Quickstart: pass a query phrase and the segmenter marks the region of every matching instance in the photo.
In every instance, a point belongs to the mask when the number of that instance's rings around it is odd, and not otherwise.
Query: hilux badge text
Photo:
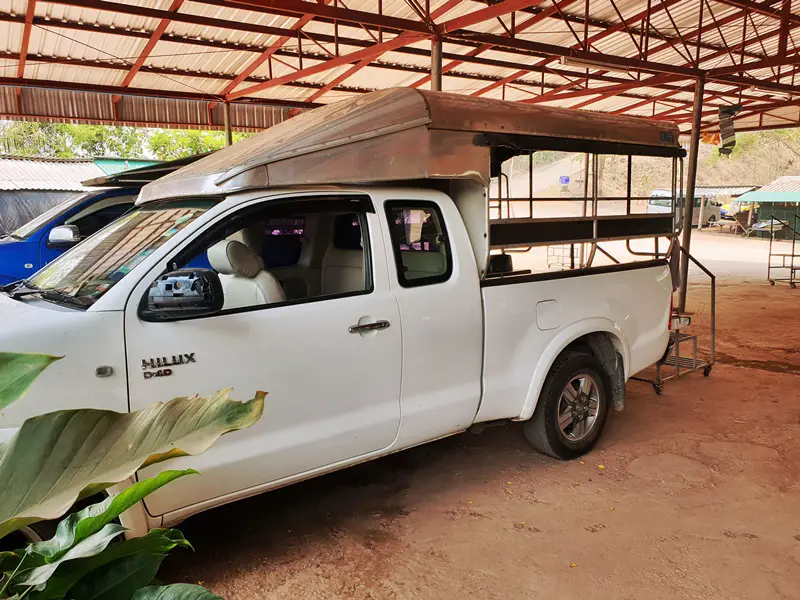
[[[171,376],[173,372],[171,367],[192,363],[196,363],[195,353],[183,353],[185,354],[173,355],[170,357],[161,357],[142,359],[142,363],[143,375],[146,380],[154,377],[160,377]]]

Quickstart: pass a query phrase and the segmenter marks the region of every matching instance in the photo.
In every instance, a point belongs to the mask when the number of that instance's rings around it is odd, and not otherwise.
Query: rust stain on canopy
[[[307,112],[181,169],[144,187],[139,200],[139,204],[163,198],[222,194],[245,189],[324,184],[387,182],[427,179],[475,179],[488,183],[493,148],[498,146],[529,150],[548,148],[557,140],[589,142],[607,153],[653,153],[666,156],[682,155],[678,140],[678,128],[672,124],[651,122],[641,119],[405,88],[396,88],[367,94]]]

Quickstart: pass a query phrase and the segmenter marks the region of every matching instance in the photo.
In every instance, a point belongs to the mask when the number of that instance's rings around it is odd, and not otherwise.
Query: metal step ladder
[[[691,319],[688,315],[675,312],[671,315],[672,321],[669,345],[664,357],[655,365],[656,378],[630,377],[634,380],[650,383],[657,395],[663,395],[665,381],[682,377],[691,373],[701,371],[706,378],[710,375],[715,361],[715,345],[716,279],[715,275],[681,247],[681,251],[689,257],[690,261],[703,271],[710,279],[710,293],[711,297],[710,306],[711,313],[710,334],[710,352],[708,358],[701,358],[698,354],[698,334],[686,332],[687,328],[691,327]]]
[[[788,218],[784,221],[773,216],[770,221],[770,234],[768,268],[767,278],[770,284],[774,286],[776,282],[784,282],[789,284],[791,288],[796,288],[800,278],[797,274],[800,270],[800,255],[797,250],[797,241],[800,234],[798,227],[800,220],[800,215],[794,215],[792,225]],[[773,252],[773,243],[775,239],[775,233],[782,229],[791,233],[791,251],[787,253]],[[778,272],[779,276],[773,275],[773,271]]]

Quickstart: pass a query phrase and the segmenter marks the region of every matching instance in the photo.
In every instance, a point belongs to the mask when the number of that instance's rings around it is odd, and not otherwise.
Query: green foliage
[[[168,552],[178,547],[191,549],[191,545],[178,530],[155,529],[143,537],[118,541],[125,529],[112,521],[133,504],[176,478],[195,473],[190,471],[167,471],[154,478],[141,481],[123,491],[66,518],[58,526],[56,535],[50,540],[32,544],[14,553],[7,552],[0,554],[0,598],[27,598],[31,600],[131,600],[134,596],[144,599],[149,598],[210,600],[218,597],[196,586],[182,587],[151,587],[161,564]]]
[[[70,515],[59,523],[53,539],[36,543],[31,545],[31,551],[48,559],[54,559],[62,555],[69,548],[100,531],[104,527],[110,523],[126,510],[140,501],[146,496],[174,480],[187,475],[196,474],[196,470],[171,470],[162,472],[158,476],[147,479],[130,486],[118,494],[109,496],[102,502],[90,506]]]
[[[29,122],[0,122],[0,154],[60,158],[108,157],[174,159],[222,148],[225,143],[224,131],[212,131],[140,128],[121,126],[87,125]],[[251,134],[234,133],[234,141],[240,141]]]
[[[225,139],[224,132],[216,131],[184,130],[155,130],[150,136],[147,142],[148,150],[160,160],[171,160],[219,149],[225,146]],[[248,134],[234,133],[234,142],[244,139]]]
[[[80,498],[90,496],[130,477],[138,469],[175,457],[204,452],[223,434],[253,425],[262,415],[265,392],[258,392],[252,400],[242,403],[230,401],[227,390],[208,397],[179,398],[130,414],[88,409],[60,411],[26,420],[10,440],[0,446],[0,537],[27,524],[61,516]],[[116,522],[120,515],[153,492],[176,479],[197,473],[191,469],[161,472],[158,476],[135,483],[126,489],[61,520],[52,539],[27,545],[24,549],[0,553],[0,600],[169,600],[222,600],[201,587],[184,585],[154,586],[158,570],[167,553],[178,547],[192,549],[179,530],[154,529],[142,537],[119,541],[125,529]],[[20,397],[43,370],[58,358],[36,354],[0,353],[0,399],[6,406]]]
[[[252,426],[262,415],[265,393],[259,393],[252,400],[240,403],[229,399],[228,389],[208,397],[177,398],[167,403],[159,403],[133,413],[119,413],[105,410],[83,409],[59,411],[27,419],[11,439],[0,445],[0,490],[4,490],[0,513],[0,538],[28,524],[60,517],[78,500],[92,495],[116,483],[124,481],[141,468],[175,457],[204,453],[222,434]]]
[[[157,587],[148,587],[140,590],[134,595],[132,600],[222,600],[220,597],[199,586],[188,584],[174,584],[169,586]]]
[[[42,354],[28,353],[18,353],[0,352],[0,412],[24,395],[27,390],[36,378],[51,364],[61,358]]]
[[[4,154],[61,158],[74,158],[104,156],[114,156],[134,158],[143,156],[146,137],[144,130],[131,127],[94,125],[81,125],[54,123],[22,122],[13,122],[0,125],[0,148]]]

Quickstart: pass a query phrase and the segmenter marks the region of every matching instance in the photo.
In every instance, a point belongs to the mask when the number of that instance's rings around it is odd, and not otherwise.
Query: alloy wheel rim
[[[589,374],[580,374],[572,378],[566,385],[559,396],[558,409],[558,426],[561,433],[566,439],[572,442],[579,442],[586,438],[593,430],[598,420],[600,400],[600,391],[597,381]]]

